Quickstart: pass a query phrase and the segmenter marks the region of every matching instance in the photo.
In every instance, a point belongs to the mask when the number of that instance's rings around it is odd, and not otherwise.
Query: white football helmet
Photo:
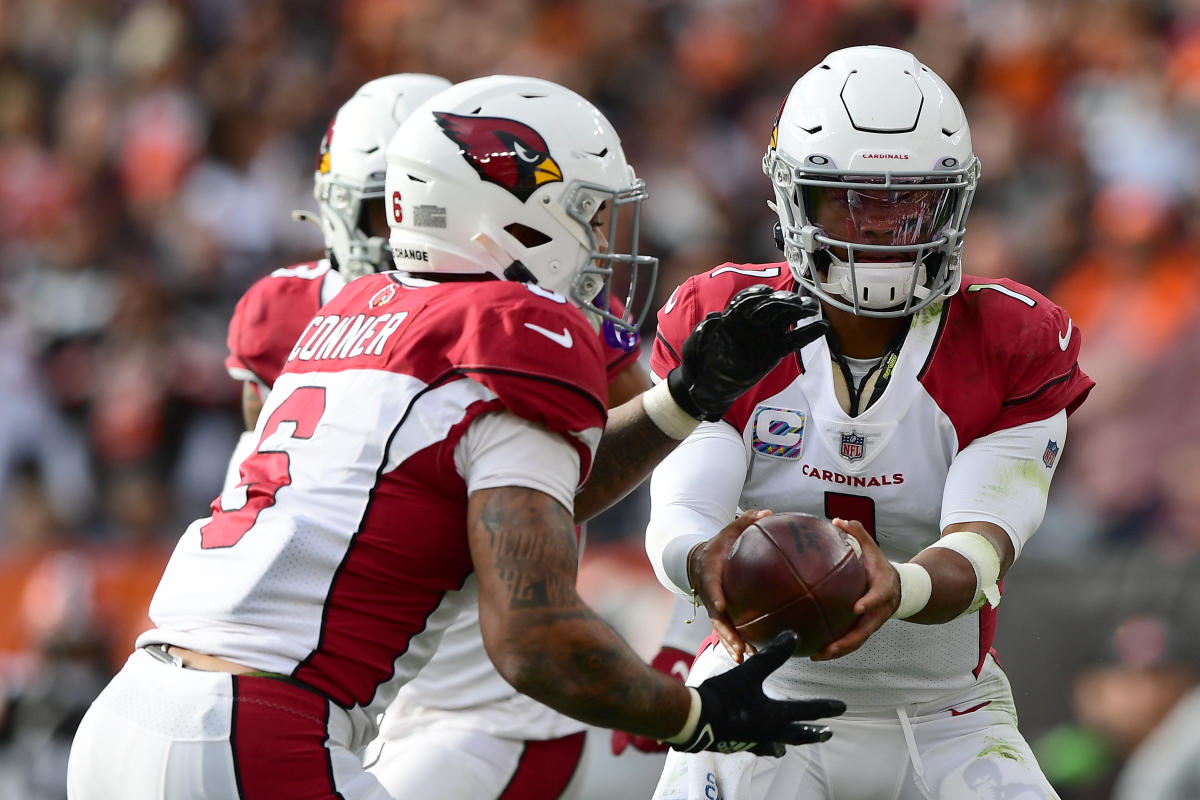
[[[452,85],[446,78],[423,74],[396,74],[375,79],[365,84],[337,111],[322,140],[314,180],[314,195],[318,204],[327,253],[334,265],[350,279],[388,267],[388,251],[383,237],[370,235],[367,201],[383,199],[386,166],[385,151],[392,136],[404,119],[424,101]]]
[[[961,260],[966,220],[980,173],[964,111],[947,84],[908,52],[880,46],[862,46],[835,51],[796,82],[782,106],[762,165],[774,188],[779,223],[775,233],[796,280],[827,303],[861,316],[895,317],[913,314],[938,297],[953,295],[961,284]]]
[[[585,311],[612,344],[629,346],[650,306],[658,260],[637,253],[639,216],[646,188],[626,160],[618,136],[607,119],[591,103],[567,88],[538,78],[492,76],[459,83],[422,106],[400,128],[388,147],[386,188],[393,259],[398,269],[418,273],[489,273],[502,279],[529,282],[567,297]],[[611,295],[616,267],[622,268],[618,283],[624,293],[623,309]],[[616,252],[621,235],[629,252]]]

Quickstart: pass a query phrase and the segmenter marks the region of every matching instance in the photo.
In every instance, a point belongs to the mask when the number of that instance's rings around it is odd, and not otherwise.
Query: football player
[[[318,218],[305,211],[294,212],[294,217],[315,222],[321,230],[326,250],[325,258],[276,270],[252,285],[239,300],[228,328],[226,368],[233,379],[243,381],[242,405],[246,431],[240,437],[226,473],[224,490],[240,483],[239,464],[257,445],[253,432],[262,407],[294,343],[320,307],[330,300],[350,279],[392,268],[387,239],[389,232],[384,196],[385,148],[402,121],[423,102],[452,84],[444,78],[427,74],[409,73],[380,77],[365,84],[336,112],[321,141],[314,176],[314,194],[319,210]]]
[[[381,722],[381,737],[368,749],[367,760],[391,795],[403,798],[418,790],[436,796],[498,797],[512,785],[530,800],[557,798],[579,783],[585,725],[517,693],[496,671],[483,648],[476,609],[468,609],[447,630],[437,652],[418,677],[404,688]],[[424,100],[450,84],[427,75],[395,75],[369,82],[339,111],[322,142],[315,183],[328,256],[324,261],[278,270],[252,286],[237,307],[230,326],[228,368],[233,377],[244,380],[243,407],[247,430],[227,472],[226,488],[240,483],[238,466],[251,447],[263,396],[268,394],[298,336],[319,307],[352,278],[392,266],[385,239],[388,229],[383,197],[386,145],[401,121]],[[608,406],[618,406],[651,386],[639,362],[636,337],[605,344]],[[447,768],[444,753],[452,754],[454,768]]]
[[[782,264],[725,264],[685,281],[662,308],[650,370],[661,376],[678,365],[690,327],[745,286],[760,283],[817,297],[830,331],[785,360],[714,423],[702,425],[654,471],[646,546],[660,581],[678,594],[703,601],[717,631],[693,664],[688,683],[705,681],[733,667],[748,650],[723,613],[721,567],[737,535],[725,526],[742,508],[824,514],[859,543],[869,579],[854,628],[811,658],[791,658],[766,684],[780,697],[834,695],[845,699],[850,710],[830,725],[835,737],[813,748],[791,748],[783,759],[755,762],[740,754],[669,754],[655,797],[738,800],[794,798],[974,798],[963,770],[981,761],[1000,784],[1037,786],[1042,797],[1056,797],[1019,732],[1009,683],[991,652],[1002,577],[1042,521],[1048,490],[1066,440],[1067,418],[1094,385],[1077,364],[1082,336],[1066,312],[1038,292],[1012,281],[965,276],[961,264],[966,221],[980,171],[963,108],[946,83],[908,52],[869,45],[834,52],[795,83],[778,116],[762,165],[774,190]]]
[[[178,543],[150,606],[153,628],[86,713],[73,744],[67,782],[73,800],[119,797],[387,799],[389,794],[358,757],[387,705],[430,657],[445,629],[465,609],[477,604],[484,647],[501,675],[519,691],[590,724],[619,727],[690,750],[717,748],[777,756],[785,746],[824,740],[828,728],[806,722],[841,712],[837,700],[772,701],[761,692],[762,680],[794,650],[795,634],[785,634],[743,665],[691,689],[645,665],[579,598],[576,589],[575,491],[594,470],[583,515],[614,502],[703,418],[715,418],[785,355],[824,331],[810,302],[762,287],[743,293],[698,326],[668,380],[606,414],[604,360],[597,330],[625,340],[637,332],[645,303],[612,304],[613,272],[629,270],[631,287],[654,277],[655,259],[616,249],[611,221],[623,210],[636,216],[644,193],[609,122],[581,96],[538,79],[493,76],[447,88],[412,113],[390,142],[385,186],[392,257],[405,271],[363,276],[341,289],[301,331],[258,416],[254,451],[240,464],[241,483],[214,501],[211,516],[193,522]],[[757,511],[730,523],[736,532],[762,516]]]
[[[468,609],[448,627],[437,652],[414,680],[404,687],[382,720],[380,737],[368,747],[366,760],[392,796],[405,797],[419,790],[434,796],[500,797],[507,788],[517,787],[528,800],[567,797],[580,785],[586,726],[518,693],[497,673],[483,647],[476,609]],[[401,122],[422,102],[450,85],[446,80],[429,75],[403,74],[376,79],[363,86],[338,112],[322,140],[314,180],[327,256],[321,261],[278,270],[252,285],[237,306],[229,328],[227,370],[243,383],[243,411],[247,429],[227,469],[226,490],[240,483],[239,464],[255,445],[253,433],[262,405],[297,338],[317,310],[353,278],[392,267],[383,190],[387,144]],[[617,407],[651,386],[647,373],[638,362],[637,336],[605,343],[608,405]]]

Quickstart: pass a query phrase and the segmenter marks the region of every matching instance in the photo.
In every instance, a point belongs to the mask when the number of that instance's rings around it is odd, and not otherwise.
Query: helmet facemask
[[[563,226],[572,231],[577,229],[585,232],[579,243],[586,249],[586,258],[567,294],[598,326],[610,346],[631,351],[637,344],[637,334],[652,304],[657,272],[657,258],[638,254],[641,205],[647,195],[643,181],[636,180],[626,189],[614,189],[582,182],[575,183],[566,193],[561,207],[576,224]]]
[[[321,224],[328,250],[338,269],[350,279],[392,268],[391,255],[386,236],[372,236],[369,215],[369,202],[383,203],[384,187],[382,180],[367,186],[356,186],[327,175],[318,175],[313,189],[320,210]],[[386,228],[386,216],[381,215],[380,220]]]
[[[774,184],[785,255],[798,280],[827,303],[857,315],[879,317],[905,316],[915,313],[939,297],[955,293],[961,280],[961,261],[965,223],[979,175],[978,159],[973,158],[967,165],[930,172],[889,172],[853,175],[834,169],[796,166],[776,150],[769,173]]]

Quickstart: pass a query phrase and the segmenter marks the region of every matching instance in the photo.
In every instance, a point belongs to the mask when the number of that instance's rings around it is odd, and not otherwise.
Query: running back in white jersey
[[[785,361],[732,407],[719,425],[731,425],[742,437],[746,462],[738,506],[860,520],[890,559],[904,562],[939,538],[941,529],[961,513],[974,520],[1000,517],[1006,501],[1001,487],[992,501],[962,508],[944,494],[952,464],[963,449],[987,434],[1046,419],[1080,404],[1092,383],[1076,366],[1079,337],[1061,349],[1054,333],[1068,327],[1067,315],[1043,296],[1010,281],[989,283],[968,277],[956,297],[935,303],[913,317],[902,344],[884,356],[873,385],[868,382],[863,412],[851,415],[838,397],[850,398],[827,339],[819,339]],[[792,659],[768,680],[790,696],[833,696],[853,707],[892,706],[922,701],[972,684],[993,642],[996,610],[988,607],[939,626],[890,620],[857,651],[829,662]],[[685,332],[739,289],[757,282],[790,289],[792,280],[785,265],[724,266],[685,282],[662,310],[651,369],[660,377],[677,364]],[[654,478],[695,457],[686,443],[665,460]],[[1044,464],[1046,488],[1054,462]]]
[[[341,291],[301,334],[258,419],[258,450],[241,464],[241,484],[213,502],[213,516],[193,523],[178,544],[150,607],[156,628],[142,635],[137,644],[170,643],[296,679],[356,713],[361,735],[373,734],[374,717],[429,657],[445,627],[475,597],[465,519],[467,492],[454,464],[454,447],[473,418],[501,408],[564,435],[580,455],[582,481],[604,423],[604,368],[599,345],[584,316],[558,296],[509,282],[429,284],[389,273],[362,278]]]
[[[471,709],[481,726],[521,738],[551,738],[584,729],[585,725],[519,694],[496,671],[484,649],[475,605],[464,609],[444,633],[437,651],[422,672],[407,685],[397,702],[403,706],[451,710]],[[347,284],[344,278],[324,260],[276,270],[253,284],[239,301],[229,324],[227,368],[233,378],[253,382],[265,399],[279,377],[296,342],[320,308]],[[638,359],[640,351],[606,345],[603,349],[609,383]]]

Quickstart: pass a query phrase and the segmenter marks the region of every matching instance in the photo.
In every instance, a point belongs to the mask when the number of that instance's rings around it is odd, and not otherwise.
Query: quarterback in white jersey
[[[691,683],[732,668],[747,648],[723,614],[720,568],[734,540],[721,529],[742,509],[798,511],[827,517],[859,542],[869,581],[855,628],[811,658],[793,657],[767,683],[779,697],[830,695],[846,699],[849,712],[831,724],[835,738],[812,748],[792,748],[782,760],[753,762],[737,754],[669,754],[656,798],[911,800],[991,797],[970,783],[985,772],[995,785],[1056,797],[1018,730],[1011,692],[992,652],[1001,577],[1041,522],[1052,477],[1065,444],[1067,415],[1083,401],[1093,383],[1076,364],[1082,338],[1066,312],[1033,290],[1009,280],[969,277],[961,272],[962,233],[979,170],[962,110],[947,86],[911,55],[891,48],[861,47],[835,52],[797,82],[781,111],[763,164],[775,188],[784,264],[725,264],[685,282],[662,308],[650,369],[663,378],[679,363],[683,333],[747,284],[806,291],[819,298],[831,331],[783,362],[730,408],[720,421],[702,425],[657,468],[652,479],[647,549],[662,584],[684,597],[699,592],[718,630],[692,666]]]
[[[791,652],[796,639],[786,634],[742,665],[691,690],[647,667],[579,598],[574,588],[577,552],[572,516],[576,493],[595,466],[604,490],[586,502],[591,509],[613,502],[702,417],[721,411],[788,350],[739,354],[730,331],[779,337],[815,310],[794,295],[747,292],[695,333],[724,343],[719,358],[754,369],[714,370],[704,351],[691,346],[679,370],[687,387],[648,391],[606,416],[604,358],[596,332],[604,321],[625,337],[636,333],[644,308],[628,301],[618,317],[610,301],[614,268],[653,278],[655,259],[614,249],[613,221],[623,205],[636,217],[644,193],[608,121],[583,98],[546,80],[495,76],[461,83],[426,102],[400,127],[388,148],[387,187],[393,259],[420,263],[424,277],[390,271],[350,282],[304,327],[263,405],[238,484],[213,502],[212,516],[195,521],[180,539],[151,603],[152,629],[84,716],[72,746],[67,782],[71,800],[134,798],[273,800],[389,800],[389,792],[361,763],[361,750],[378,733],[377,720],[402,686],[426,664],[451,620],[474,603],[488,655],[514,688],[590,724],[620,726],[691,751],[735,747],[763,754],[829,738],[828,728],[804,722],[841,713],[844,704],[822,700],[781,703],[764,696],[761,683]],[[603,431],[606,444],[636,436],[642,449],[597,447]],[[742,530],[758,516],[747,513],[729,528]]]

